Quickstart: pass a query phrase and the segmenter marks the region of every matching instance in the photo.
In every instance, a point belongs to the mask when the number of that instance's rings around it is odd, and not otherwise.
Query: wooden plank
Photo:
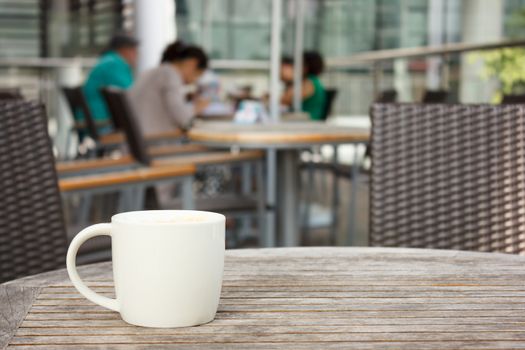
[[[255,330],[246,334],[214,333],[211,329],[209,333],[191,334],[176,334],[173,330],[165,329],[163,333],[159,334],[148,333],[119,335],[115,334],[102,336],[98,335],[89,336],[85,335],[79,336],[74,335],[26,336],[17,336],[12,339],[10,345],[51,344],[65,344],[69,345],[82,344],[119,344],[126,343],[131,344],[135,343],[152,344],[170,344],[193,343],[199,344],[220,343],[239,343],[248,344],[262,341],[280,343],[307,342],[353,342],[357,341],[381,343],[396,342],[411,342],[415,341],[426,342],[439,342],[444,343],[452,341],[473,342],[494,341],[525,342],[525,332],[521,331],[509,332],[465,332],[435,333],[414,331],[407,333],[327,333],[323,332],[315,333],[266,333]]]
[[[414,297],[392,298],[387,297],[381,298],[369,298],[365,297],[353,298],[313,297],[302,297],[298,295],[293,297],[286,296],[269,298],[255,295],[241,298],[235,297],[226,297],[222,294],[221,305],[227,307],[230,305],[237,305],[250,306],[248,305],[273,307],[285,305],[323,306],[328,307],[346,306],[351,307],[358,307],[362,305],[371,305],[375,308],[385,304],[390,305],[416,306],[423,305],[446,305],[452,307],[455,305],[467,305],[473,308],[477,308],[481,305],[485,306],[502,304],[501,308],[525,308],[525,298],[510,298],[501,296],[475,297],[458,297],[451,296],[446,298],[438,297],[430,297],[424,298]],[[58,298],[36,299],[33,306],[91,306],[90,302],[82,298],[67,298],[69,299]]]
[[[176,129],[174,130],[170,130],[160,133],[153,134],[144,136],[147,141],[155,141],[170,140],[177,139],[183,136],[184,134],[180,129]],[[100,136],[100,143],[106,146],[113,145],[125,142],[125,135],[120,132],[116,132]]]
[[[281,312],[281,313],[293,311],[306,312],[337,312],[378,311],[382,311],[386,312],[391,311],[406,312],[429,311],[460,311],[467,310],[472,311],[477,310],[489,312],[493,310],[502,311],[508,310],[525,312],[525,303],[487,303],[483,304],[467,303],[439,303],[431,304],[417,303],[389,304],[385,303],[381,304],[364,303],[356,304],[343,303],[339,304],[330,303],[320,304],[309,304],[306,300],[301,303],[297,302],[284,304],[250,304],[240,303],[219,305],[219,311],[224,312]],[[60,305],[60,303],[54,303],[51,305],[33,305],[32,312],[47,313],[86,312],[93,310],[93,306],[88,304],[73,305],[75,304]]]
[[[56,164],[56,168],[59,175],[64,174],[86,171],[90,170],[91,171],[114,167],[121,167],[130,166],[136,163],[134,159],[128,155],[115,158],[106,158],[89,160],[77,161],[60,162]]]
[[[239,162],[249,160],[254,160],[262,158],[263,153],[256,151],[246,151],[238,153],[210,151],[207,147],[195,144],[170,145],[154,146],[148,149],[149,154],[153,157],[171,157],[176,156],[176,158],[172,158],[160,160],[154,160],[152,165],[161,166],[180,164],[192,164],[201,165]],[[92,171],[94,172],[103,169],[123,167],[128,167],[139,164],[130,156],[127,155],[116,158],[107,158],[77,161],[60,162],[56,164],[56,168],[59,175],[65,175],[80,172]]]
[[[119,350],[123,349],[142,350],[146,348],[151,348],[162,350],[193,350],[197,349],[220,350],[245,350],[248,348],[252,350],[271,350],[287,348],[298,350],[313,350],[324,349],[329,350],[336,349],[359,350],[375,350],[379,349],[390,350],[442,350],[446,348],[451,349],[473,350],[488,349],[521,350],[525,349],[525,344],[520,342],[498,341],[470,342],[453,341],[444,343],[440,342],[391,342],[387,343],[371,342],[361,342],[357,341],[349,342],[328,342],[324,341],[316,342],[295,342],[291,343],[275,342],[265,342],[261,341],[253,343],[219,343],[193,344],[175,344],[162,344],[156,343],[153,348],[150,343],[118,344],[111,344],[111,349]],[[12,346],[13,349],[24,350],[44,349],[48,350],[61,349],[71,349],[68,345],[45,344],[27,345]],[[104,344],[75,344],[75,349],[92,350],[107,350],[108,346]]]
[[[115,132],[110,134],[102,135],[100,137],[100,143],[105,146],[108,146],[118,144],[125,142],[125,136],[123,133],[119,132]]]
[[[170,164],[193,164],[197,166],[201,166],[218,164],[222,164],[240,162],[262,159],[264,155],[264,153],[260,151],[243,151],[239,152],[211,152],[199,154],[179,156],[175,158],[157,159],[152,162],[152,166],[162,166]]]
[[[414,293],[392,292],[372,293],[362,294],[358,293],[336,292],[314,292],[304,291],[282,292],[233,292],[223,289],[221,295],[224,304],[235,303],[241,301],[245,301],[265,299],[272,303],[281,302],[285,299],[320,299],[339,300],[343,302],[347,300],[362,300],[373,303],[376,302],[382,302],[386,299],[424,302],[425,299],[430,299],[435,302],[441,302],[452,301],[458,299],[462,301],[474,300],[473,302],[484,303],[489,297],[493,300],[500,300],[503,302],[524,302],[525,298],[525,291],[516,296],[511,293],[497,293],[492,292],[488,293],[478,292],[474,293],[466,292],[460,293],[465,297],[459,296],[454,292],[436,293],[430,292]],[[78,300],[82,298],[76,291],[71,291],[67,293],[60,292],[52,294],[48,294],[41,293],[37,300],[40,302]],[[101,289],[96,289],[97,293],[113,298],[115,293],[111,290]]]
[[[509,333],[523,332],[523,326],[510,323],[504,323],[459,325],[455,324],[449,325],[419,325],[416,332],[413,325],[350,325],[346,324],[330,325],[268,325],[251,324],[229,325],[219,325],[212,323],[201,327],[186,327],[168,330],[160,328],[152,329],[122,325],[109,327],[104,325],[99,326],[55,327],[20,327],[17,333],[17,337],[62,336],[102,336],[125,335],[191,335],[212,334],[216,333],[246,335],[257,333],[272,334],[306,334],[369,333],[468,333],[501,332]]]
[[[396,310],[366,311],[359,310],[347,311],[315,311],[300,311],[278,312],[265,311],[251,312],[243,312],[237,311],[231,312],[219,311],[217,315],[217,319],[230,319],[245,320],[262,319],[266,320],[283,319],[294,319],[315,320],[319,322],[326,319],[337,319],[341,320],[360,319],[396,319],[403,318],[411,319],[452,318],[462,320],[466,318],[477,318],[481,321],[486,318],[513,319],[523,317],[524,313],[522,310],[485,310],[454,310],[436,311],[414,310],[409,312]],[[101,309],[96,311],[72,312],[58,312],[54,313],[44,312],[32,312],[27,315],[26,320],[119,320],[120,316],[116,313]]]
[[[29,310],[33,302],[40,290],[40,288],[35,288],[19,286],[4,285],[0,285],[0,349],[4,349],[10,341]]]
[[[64,192],[112,186],[125,184],[138,183],[148,181],[192,175],[195,173],[195,167],[190,164],[174,164],[169,165],[146,168],[106,174],[60,179],[59,184],[60,191]]]
[[[473,317],[451,318],[442,317],[426,318],[409,318],[405,317],[379,318],[360,318],[358,317],[345,319],[339,318],[326,318],[320,323],[318,319],[290,318],[252,318],[246,319],[224,318],[218,317],[208,326],[227,326],[232,325],[255,326],[317,326],[321,327],[338,326],[408,326],[413,327],[414,325],[427,326],[450,326],[495,325],[510,324],[518,326],[525,326],[525,314],[521,317]],[[34,317],[23,321],[21,328],[69,328],[124,327],[135,327],[128,324],[119,318],[109,319],[65,319],[59,320],[48,318]]]

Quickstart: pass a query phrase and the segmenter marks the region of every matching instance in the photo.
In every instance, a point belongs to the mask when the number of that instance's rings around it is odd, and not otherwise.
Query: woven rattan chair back
[[[1,212],[0,217],[0,282],[64,267],[67,241],[60,195],[58,187],[51,144],[47,130],[47,121],[43,106],[35,102],[13,101],[1,101],[0,106],[0,208]]]
[[[338,90],[336,89],[326,89],[326,98],[325,105],[323,109],[323,111],[322,120],[326,120],[330,115],[332,112],[334,103],[337,96]]]
[[[93,140],[98,141],[100,137],[94,120],[86,101],[81,86],[77,87],[63,87],[62,90],[69,106],[72,114],[75,120],[83,119],[90,136]]]
[[[525,253],[525,106],[385,104],[376,104],[371,107],[372,126],[372,161],[370,203],[370,244],[374,246],[433,248],[512,253]]]
[[[501,103],[502,104],[525,104],[525,94],[516,94],[514,95],[504,95],[502,100]]]
[[[426,90],[422,99],[422,103],[429,104],[442,103],[446,103],[448,99],[449,95],[449,92],[445,90]]]
[[[397,102],[397,91],[393,89],[389,89],[391,90],[386,90],[381,92],[379,96],[377,98],[375,102],[380,103],[393,103]]]
[[[23,96],[21,93],[20,88],[0,88],[0,101],[7,100],[23,100]]]
[[[125,93],[125,91],[117,88],[109,87],[111,88],[103,88],[101,92],[108,106],[108,108],[113,117],[121,123],[123,131],[124,131],[131,155],[139,162],[145,165],[150,165],[151,159],[147,151],[147,144],[142,134],[135,115]]]

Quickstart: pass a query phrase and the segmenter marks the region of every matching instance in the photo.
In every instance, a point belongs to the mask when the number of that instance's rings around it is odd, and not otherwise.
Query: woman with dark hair
[[[303,79],[301,93],[302,91],[302,111],[307,112],[312,120],[323,120],[323,113],[326,101],[326,92],[324,87],[319,78],[324,69],[324,61],[322,57],[318,52],[312,51],[307,51],[303,53]],[[290,106],[293,104],[293,81],[294,71],[293,67],[294,63],[291,58],[286,57],[282,59],[281,70],[281,78],[286,85],[286,89],[281,99],[282,104]]]
[[[208,58],[202,49],[196,46],[184,44],[179,40],[166,47],[162,55],[161,65],[142,74],[129,92],[130,101],[135,110],[142,131],[144,135],[154,134],[177,128],[188,129],[191,125],[192,119],[207,107],[209,101],[198,98],[192,103],[187,102],[184,85],[195,83],[208,66]]]

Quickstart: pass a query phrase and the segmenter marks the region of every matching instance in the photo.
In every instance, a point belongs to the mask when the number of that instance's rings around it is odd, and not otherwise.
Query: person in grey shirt
[[[197,98],[192,104],[186,100],[184,85],[195,83],[208,66],[208,58],[202,49],[196,46],[184,44],[179,40],[166,47],[163,53],[160,65],[143,73],[128,92],[128,97],[133,108],[143,135],[156,134],[178,128],[187,129],[191,126],[193,118],[205,109],[208,104],[207,100]]]

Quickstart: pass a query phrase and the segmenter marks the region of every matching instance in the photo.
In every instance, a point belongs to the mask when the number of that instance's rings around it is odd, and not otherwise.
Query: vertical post
[[[264,182],[263,165],[263,161],[257,161],[255,165],[256,167],[256,177],[257,199],[257,205],[258,227],[259,246],[266,247],[272,247],[275,245],[274,241],[273,230],[268,230],[267,226],[266,213],[265,186]]]
[[[444,55],[441,59],[441,65],[442,63],[441,70],[441,84],[440,89],[445,90],[449,89],[450,73],[450,62],[449,57],[448,55]]]
[[[50,4],[49,0],[40,0],[39,7],[40,5],[40,16],[39,20],[40,32],[40,53],[41,57],[48,57],[49,55],[48,48],[49,32],[48,28],[49,24],[49,16]]]
[[[381,62],[377,61],[373,63],[372,72],[373,70],[373,98],[374,100],[378,98],[380,94],[380,87],[382,76],[382,69]]]
[[[444,24],[444,0],[430,0],[428,8],[428,42],[430,46],[435,46],[442,45],[443,43],[445,29]],[[442,63],[442,58],[438,56],[433,56],[426,59],[427,63],[426,84],[427,89],[436,90],[442,86],[440,71]]]
[[[57,117],[57,133],[55,139],[55,144],[57,147],[59,152],[65,159],[69,159],[69,155],[76,155],[76,151],[77,145],[69,142],[68,140],[71,136],[72,129],[71,128],[74,123],[74,116],[71,115],[71,112],[66,102],[59,91],[56,91],[54,95],[56,102],[57,109],[56,113]],[[78,61],[74,61],[70,64],[56,68],[55,82],[58,82],[58,86],[75,86],[81,83],[83,78],[81,65]]]
[[[211,51],[212,47],[211,46],[212,41],[211,38],[211,7],[210,0],[204,0],[202,5],[203,7],[203,17],[202,40],[202,45],[205,50],[210,51]]]
[[[352,246],[356,244],[356,224],[357,198],[359,169],[358,168],[359,157],[358,154],[359,143],[354,143],[354,153],[352,165],[351,170],[351,183],[349,207],[348,223],[349,227],[348,238],[348,245]]]
[[[282,0],[272,0],[272,11],[271,34],[271,43],[270,66],[270,116],[272,121],[276,122],[280,120],[280,100],[279,81],[279,77],[281,54],[281,20]]]
[[[189,177],[184,177],[182,180],[182,205],[183,209],[188,210],[190,210],[195,209],[195,205],[193,193],[193,180],[194,182],[193,176],[187,176]]]
[[[241,191],[242,195],[247,197],[251,195],[253,191],[252,188],[252,178],[253,180],[252,171],[252,164],[244,162],[241,166]],[[240,237],[242,239],[249,235],[252,229],[252,222],[251,217],[246,216],[242,216],[240,219],[241,222]]]
[[[278,156],[278,166],[279,182],[282,186],[279,186],[279,214],[278,223],[282,237],[283,246],[288,247],[292,247],[297,246],[301,243],[300,238],[298,216],[298,205],[297,201],[298,195],[298,182],[299,174],[298,172],[299,150],[282,150]]]
[[[294,58],[294,82],[293,108],[295,112],[300,112],[302,104],[302,91],[303,69],[303,51],[304,43],[303,45],[304,29],[304,0],[296,0],[295,15],[295,35]]]
[[[282,0],[272,0],[271,42],[270,63],[270,116],[271,122],[278,122],[280,118],[280,102],[279,77],[281,54],[281,18]],[[277,168],[276,170],[277,155],[275,149],[268,149],[267,154],[267,202],[268,208],[266,229],[267,231],[266,240],[266,244],[270,246],[275,245],[275,229],[276,201],[277,193],[276,182]],[[273,243],[270,238],[274,239]]]
[[[265,241],[265,245],[271,247],[276,245],[276,235],[275,231],[276,227],[276,206],[277,202],[276,173],[277,169],[276,168],[277,157],[275,149],[268,149],[266,155],[266,169],[267,173],[266,180],[266,196],[267,209],[265,230],[266,228]]]
[[[332,195],[332,221],[330,229],[330,245],[336,245],[337,239],[338,230],[339,198],[339,177],[336,170],[333,172]],[[334,145],[333,148],[333,161],[332,159],[334,169],[337,170],[338,162],[338,145]],[[354,149],[354,153],[358,152],[356,148]]]
[[[480,43],[490,41],[498,41],[503,37],[504,5],[504,0],[481,1],[471,0],[462,0],[462,5],[461,32],[464,43]],[[482,58],[478,58],[473,62],[468,53],[463,53],[461,57],[459,83],[459,100],[463,103],[477,103],[489,101],[493,95],[494,87],[484,81],[480,76],[484,63]]]
[[[135,18],[136,38],[140,41],[137,71],[140,72],[156,66],[159,64],[162,52],[167,44],[175,39],[175,2],[171,0],[166,0],[156,1],[155,4],[147,0],[135,0]]]

